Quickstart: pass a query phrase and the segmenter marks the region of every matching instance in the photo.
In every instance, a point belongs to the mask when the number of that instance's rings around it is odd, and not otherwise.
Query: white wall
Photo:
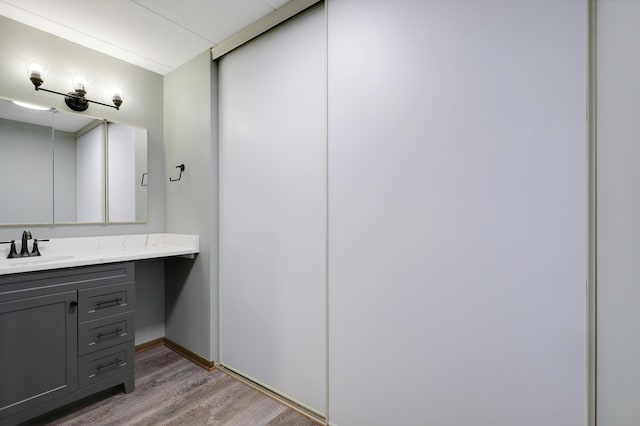
[[[329,118],[329,414],[331,423],[342,425],[380,425],[403,424],[517,426],[586,425],[586,244],[587,168],[586,101],[587,1],[421,1],[344,0],[328,2]]]
[[[623,426],[640,423],[640,405],[637,397],[640,378],[640,335],[638,331],[640,323],[640,264],[638,257],[640,250],[640,169],[638,165],[640,161],[640,121],[637,116],[640,109],[640,57],[637,52],[640,41],[640,1],[597,1],[597,8],[597,174],[597,424],[601,426]]]

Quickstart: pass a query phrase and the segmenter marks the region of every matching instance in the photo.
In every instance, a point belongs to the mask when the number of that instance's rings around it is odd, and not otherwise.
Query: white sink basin
[[[19,266],[34,265],[64,260],[73,258],[73,256],[67,255],[60,255],[58,256],[39,256],[29,257],[9,258],[0,260],[0,266],[16,267]]]

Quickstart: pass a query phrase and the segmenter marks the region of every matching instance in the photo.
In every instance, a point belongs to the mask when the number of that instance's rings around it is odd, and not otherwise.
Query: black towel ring
[[[181,170],[180,171],[179,175],[177,179],[169,178],[170,181],[173,182],[181,180],[182,174],[182,173],[185,169],[184,163],[179,165],[175,167]]]

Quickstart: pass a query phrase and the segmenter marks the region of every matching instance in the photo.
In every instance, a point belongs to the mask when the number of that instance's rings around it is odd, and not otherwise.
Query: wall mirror
[[[148,183],[147,166],[147,133],[146,129],[54,109],[35,110],[18,105],[10,100],[0,98],[0,225],[80,223],[143,222],[147,220],[148,202],[147,187]]]
[[[0,100],[0,224],[41,223],[53,223],[53,217],[53,117],[54,113],[50,110],[41,110],[25,109],[5,100]]]

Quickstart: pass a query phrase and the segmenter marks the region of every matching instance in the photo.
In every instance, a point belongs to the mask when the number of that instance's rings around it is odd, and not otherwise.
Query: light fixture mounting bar
[[[63,96],[77,99],[78,101],[82,101],[89,102],[112,108],[119,110],[119,105],[112,105],[89,99],[85,97],[72,92],[67,93],[63,93],[55,91],[40,87],[35,87],[35,91],[43,91]]]
[[[75,111],[84,111],[88,108],[89,103],[93,103],[104,106],[114,108],[118,111],[123,101],[122,93],[119,89],[114,92],[112,100],[113,105],[104,103],[86,98],[85,81],[82,79],[74,80],[74,91],[66,93],[62,93],[57,91],[46,89],[41,87],[44,82],[43,77],[43,70],[42,66],[34,62],[29,68],[29,78],[33,85],[36,91],[42,90],[43,91],[63,96],[68,107]]]

